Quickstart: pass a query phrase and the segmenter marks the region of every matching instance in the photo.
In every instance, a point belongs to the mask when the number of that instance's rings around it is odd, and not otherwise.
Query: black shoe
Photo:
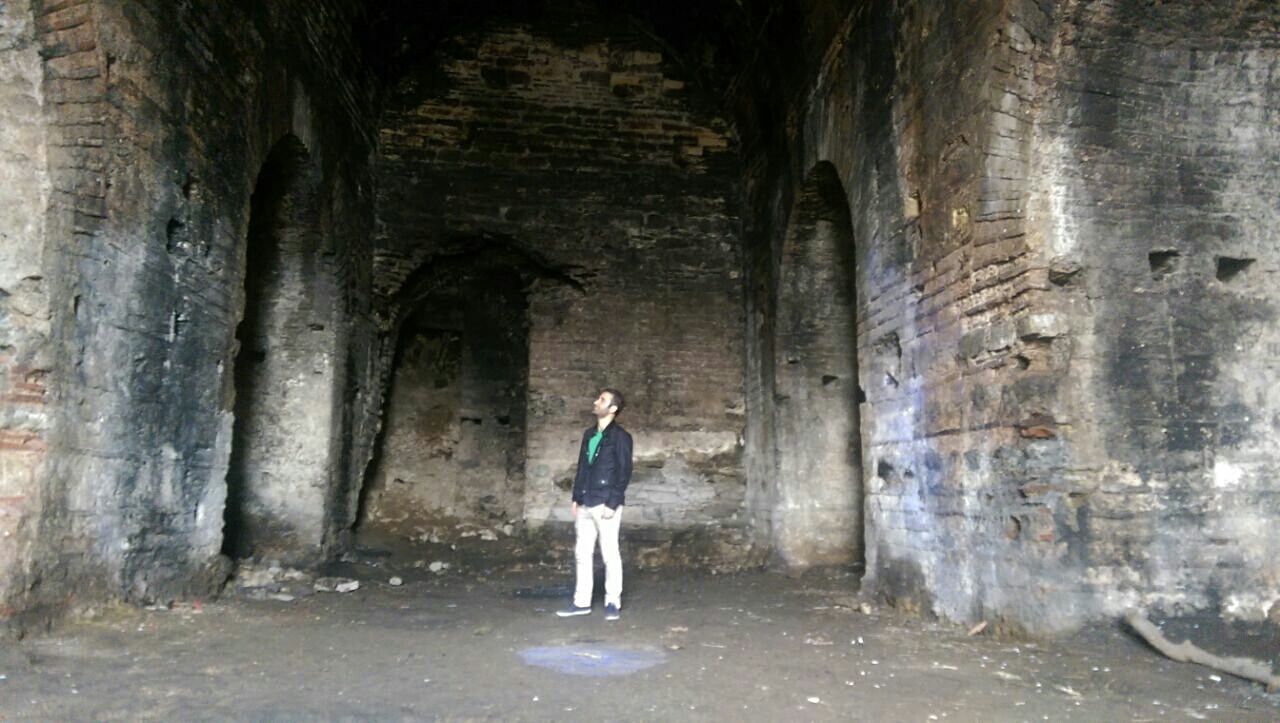
[[[568,617],[588,615],[592,612],[592,608],[588,606],[586,607],[580,607],[572,604],[570,607],[557,611],[556,614],[559,617]]]
[[[605,608],[605,620],[610,621],[615,621],[620,619],[620,612],[618,606],[609,603]]]

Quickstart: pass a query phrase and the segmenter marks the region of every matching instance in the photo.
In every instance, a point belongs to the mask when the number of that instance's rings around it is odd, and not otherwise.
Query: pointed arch
[[[822,161],[809,172],[796,198],[778,262],[774,332],[774,423],[776,442],[773,517],[773,543],[776,555],[789,566],[860,563],[863,558],[862,472],[856,328],[856,305],[853,233],[847,199],[834,165]]]
[[[304,560],[322,558],[329,505],[336,473],[334,457],[339,427],[338,352],[338,287],[331,254],[326,254],[320,172],[302,141],[288,134],[275,145],[261,168],[251,200],[245,264],[244,312],[236,333],[239,349],[234,368],[235,402],[223,552],[235,558],[270,555],[279,559]]]

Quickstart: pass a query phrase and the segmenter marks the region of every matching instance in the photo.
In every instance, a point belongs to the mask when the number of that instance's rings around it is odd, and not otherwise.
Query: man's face
[[[599,418],[607,416],[612,412],[613,402],[611,395],[607,392],[601,392],[597,398],[593,403],[593,414]]]

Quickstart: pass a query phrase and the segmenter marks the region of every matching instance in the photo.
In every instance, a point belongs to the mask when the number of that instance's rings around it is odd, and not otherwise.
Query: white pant
[[[575,524],[576,538],[575,552],[576,566],[576,585],[573,604],[578,607],[590,607],[592,602],[594,578],[594,553],[598,537],[606,569],[605,594],[605,605],[613,604],[621,609],[622,577],[622,563],[619,548],[619,533],[623,507],[619,506],[610,519],[602,516],[607,507],[601,504],[593,507],[579,507]]]

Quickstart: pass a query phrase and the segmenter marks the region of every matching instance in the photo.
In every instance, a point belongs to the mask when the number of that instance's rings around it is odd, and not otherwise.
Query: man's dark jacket
[[[599,443],[594,462],[588,462],[588,449],[589,441],[596,431],[595,425],[586,429],[582,438],[576,475],[573,487],[572,500],[581,506],[589,507],[601,504],[615,510],[625,503],[625,492],[632,473],[632,454],[633,448],[631,435],[614,421],[607,426]]]

